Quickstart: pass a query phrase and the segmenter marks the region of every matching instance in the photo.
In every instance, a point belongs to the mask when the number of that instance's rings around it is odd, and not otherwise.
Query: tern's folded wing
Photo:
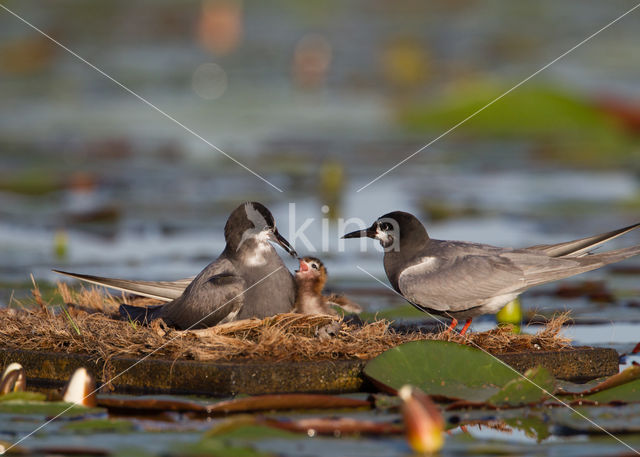
[[[630,226],[609,232],[575,240],[554,244],[533,246],[525,249],[533,251],[542,251],[547,255],[553,257],[567,256],[572,257],[577,257],[585,255],[600,245],[640,227],[640,224],[635,224]]]
[[[514,293],[525,286],[522,272],[508,259],[501,256],[460,256],[453,259],[445,259],[433,257],[427,257],[404,269],[398,279],[398,286],[403,296],[413,303],[422,307],[438,311],[460,311],[477,306],[494,297]]]
[[[207,274],[207,269],[202,273],[191,283],[182,296],[164,306],[160,315],[168,323],[182,329],[209,327],[221,323],[234,321],[244,304],[245,280],[231,269],[213,274]]]

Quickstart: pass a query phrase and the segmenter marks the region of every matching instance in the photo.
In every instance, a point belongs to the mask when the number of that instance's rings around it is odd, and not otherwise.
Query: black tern
[[[521,293],[531,287],[586,272],[640,254],[640,245],[595,254],[591,252],[595,247],[637,228],[640,224],[585,238],[556,244],[540,245],[519,249],[503,248],[482,244],[431,239],[422,223],[410,213],[397,211],[383,215],[368,228],[346,234],[343,238],[369,237],[379,240],[384,249],[384,266],[386,274],[393,288],[415,307],[425,312],[446,316],[452,319],[450,330],[456,327],[459,318],[468,319],[460,334],[466,333],[473,318],[479,315],[495,313]]]
[[[166,301],[166,304],[147,308],[121,304],[120,313],[135,321],[145,323],[160,317],[169,325],[182,329],[207,327],[222,323],[253,317],[262,318],[280,313],[292,312],[295,300],[295,284],[292,276],[269,241],[274,241],[293,256],[298,255],[289,243],[277,230],[273,216],[265,206],[256,202],[248,202],[241,205],[232,212],[227,221],[224,230],[226,245],[221,255],[206,267],[196,277],[174,281],[135,281],[55,271],[88,282]]]
[[[308,256],[299,259],[299,268],[295,273],[295,281],[297,291],[295,305],[295,311],[304,314],[337,314],[332,306],[338,306],[347,312],[358,313],[362,310],[360,306],[347,298],[343,296],[335,294],[327,296],[322,294],[323,289],[327,279],[327,270],[320,259]]]

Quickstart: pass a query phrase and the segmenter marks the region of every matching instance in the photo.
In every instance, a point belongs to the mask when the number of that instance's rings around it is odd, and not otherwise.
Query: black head
[[[398,211],[394,211],[386,214],[377,219],[369,228],[352,232],[343,236],[343,238],[354,238],[367,237],[379,240],[385,251],[398,250],[405,248],[413,247],[418,248],[423,246],[427,242],[429,238],[426,230],[420,221],[410,213]]]
[[[253,245],[257,242],[270,240],[276,242],[292,256],[298,255],[289,243],[277,230],[273,216],[265,206],[257,202],[246,202],[237,207],[231,214],[226,223],[224,231],[225,235],[225,240],[229,249],[235,252],[247,241],[249,245]]]

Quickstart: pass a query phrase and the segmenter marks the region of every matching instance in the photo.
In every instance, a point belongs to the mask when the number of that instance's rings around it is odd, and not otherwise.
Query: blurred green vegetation
[[[0,177],[0,191],[4,191],[31,196],[41,196],[62,189],[62,182],[55,177],[51,170],[41,169],[31,169],[12,175],[7,175]]]
[[[573,165],[590,167],[630,165],[637,167],[640,163],[640,148],[637,139],[625,128],[622,120],[598,107],[596,103],[556,87],[524,85],[501,98],[457,128],[457,133],[476,138],[521,138],[535,141],[534,156],[540,160],[548,159]],[[508,89],[484,82],[459,84],[437,99],[413,101],[400,106],[397,111],[398,123],[413,133],[444,132],[497,98]]]

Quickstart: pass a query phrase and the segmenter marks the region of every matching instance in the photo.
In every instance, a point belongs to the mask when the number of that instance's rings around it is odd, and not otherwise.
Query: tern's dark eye
[[[318,269],[318,265],[314,263],[311,264],[311,265],[313,269]]]
[[[386,222],[383,222],[379,224],[380,229],[386,232],[392,230],[392,226],[390,223]]]

